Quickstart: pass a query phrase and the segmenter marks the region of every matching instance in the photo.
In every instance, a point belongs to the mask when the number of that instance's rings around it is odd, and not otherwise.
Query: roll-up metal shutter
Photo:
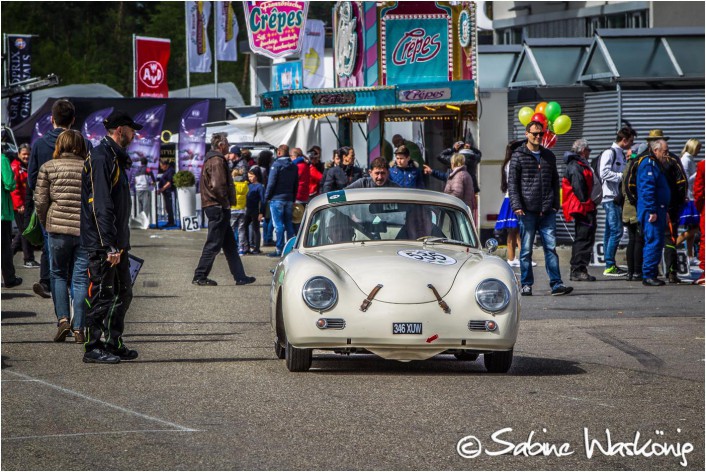
[[[582,132],[584,124],[584,99],[569,99],[563,98],[558,101],[562,108],[562,114],[568,115],[572,121],[571,129],[566,134],[558,136],[557,143],[550,150],[556,155],[557,161],[557,166],[560,182],[564,175],[565,165],[563,157],[565,152],[570,150],[574,141],[582,137]],[[509,122],[510,124],[509,129],[511,134],[508,140],[519,139],[524,139],[525,135],[525,128],[519,121],[517,117],[519,111],[522,107],[527,106],[533,109],[538,103],[519,103],[508,109],[510,110]],[[557,244],[572,244],[574,232],[573,227],[573,223],[567,224],[564,220],[561,209],[557,216],[557,223],[556,232]]]
[[[597,156],[614,142],[617,131],[619,110],[622,109],[622,119],[630,123],[638,134],[636,142],[643,142],[651,129],[662,129],[665,135],[670,137],[669,144],[670,150],[679,156],[687,140],[693,138],[699,139],[703,144],[706,131],[705,119],[706,113],[705,103],[706,95],[704,89],[686,89],[682,90],[623,90],[620,95],[620,106],[618,102],[619,96],[617,91],[585,93],[584,119],[583,123],[584,135],[593,149],[592,158]],[[596,241],[602,240],[605,226],[605,214],[602,207],[598,207]],[[628,243],[625,234],[622,243]],[[698,161],[704,157],[698,156]]]

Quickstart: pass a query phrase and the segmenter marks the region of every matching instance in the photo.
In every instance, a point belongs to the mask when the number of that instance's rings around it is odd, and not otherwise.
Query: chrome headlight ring
[[[330,309],[336,304],[338,297],[337,289],[334,283],[326,277],[317,276],[308,280],[304,285],[302,291],[302,296],[307,306],[313,310],[322,312]]]
[[[475,293],[476,302],[481,309],[489,313],[496,313],[505,309],[508,305],[510,301],[510,291],[506,285],[499,279],[484,279],[476,288]]]

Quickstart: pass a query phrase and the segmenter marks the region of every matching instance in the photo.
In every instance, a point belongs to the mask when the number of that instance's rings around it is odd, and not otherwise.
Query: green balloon
[[[545,114],[548,120],[555,121],[561,114],[561,108],[559,104],[554,101],[550,101],[547,105],[545,109]]]
[[[518,113],[518,118],[522,125],[525,126],[531,121],[531,119],[535,112],[532,108],[525,106],[520,109]]]
[[[555,134],[562,135],[568,132],[571,128],[572,123],[570,118],[566,115],[561,115],[556,118],[553,125]]]

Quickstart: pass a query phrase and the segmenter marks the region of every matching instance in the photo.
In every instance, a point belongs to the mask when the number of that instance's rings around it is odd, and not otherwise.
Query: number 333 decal
[[[434,251],[424,250],[400,250],[397,254],[403,257],[408,258],[422,262],[438,265],[452,265],[457,262],[455,259],[440,253]]]

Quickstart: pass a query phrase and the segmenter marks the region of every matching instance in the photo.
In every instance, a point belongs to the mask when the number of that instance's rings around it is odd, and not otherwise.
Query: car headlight
[[[324,311],[334,306],[337,300],[337,290],[332,281],[324,277],[318,276],[312,278],[305,283],[302,291],[302,295],[305,302],[312,309],[320,311]]]
[[[501,311],[509,305],[510,297],[510,292],[506,285],[499,280],[495,279],[487,279],[480,283],[476,288],[475,294],[478,305],[485,311],[493,313]]]

